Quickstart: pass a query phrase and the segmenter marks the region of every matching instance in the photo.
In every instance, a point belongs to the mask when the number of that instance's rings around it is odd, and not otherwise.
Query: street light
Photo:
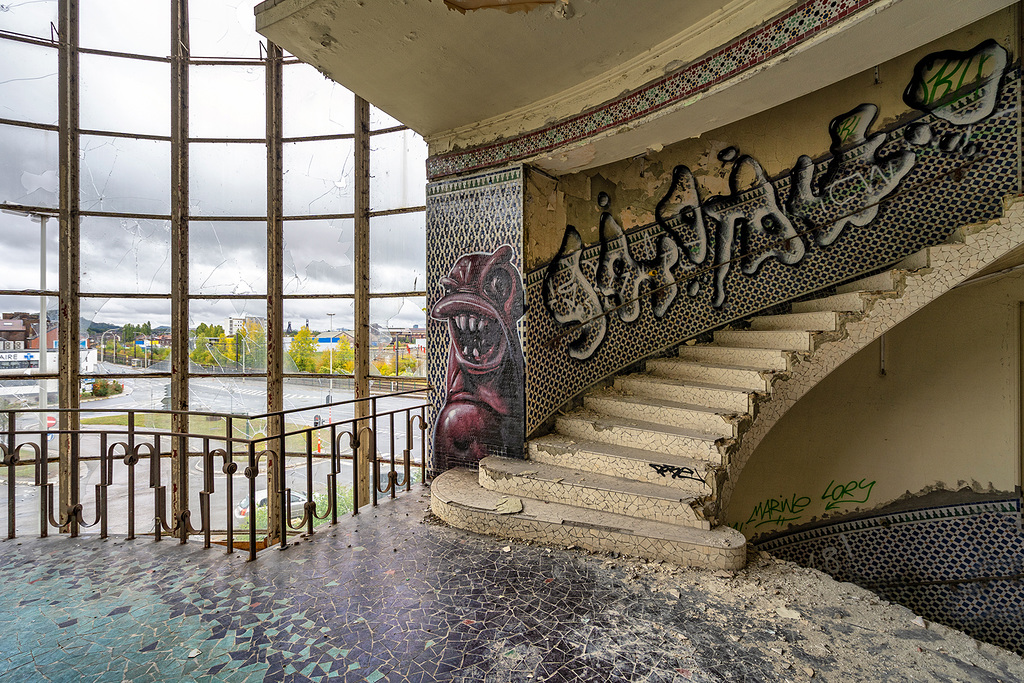
[[[45,292],[47,267],[46,230],[49,217],[57,217],[57,212],[46,213],[35,210],[26,210],[5,202],[0,208],[3,213],[20,216],[27,217],[40,223],[40,291]],[[48,350],[48,330],[46,294],[41,292],[39,310],[39,332],[37,336],[39,351],[39,374],[45,374],[47,370]],[[40,379],[39,400],[40,418],[41,424],[45,419],[45,412],[48,400],[47,391],[47,379]]]
[[[329,380],[329,392],[327,398],[327,403],[330,404],[333,399],[333,376],[334,372],[333,365],[333,348],[334,344],[333,325],[333,319],[334,313],[327,313],[329,320],[330,335],[329,350],[329,371],[330,375]],[[328,418],[329,422],[332,421],[331,408],[328,408],[329,413]]]
[[[111,329],[101,333],[100,346],[100,362],[104,362],[105,358],[105,338],[107,334],[115,333],[114,335],[115,353],[115,364],[116,362],[116,345],[119,340],[120,342],[120,337],[116,334],[116,329]]]

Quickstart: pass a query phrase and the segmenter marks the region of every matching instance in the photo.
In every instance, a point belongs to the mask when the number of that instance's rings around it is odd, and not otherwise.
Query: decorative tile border
[[[817,34],[849,16],[873,4],[879,0],[809,0],[798,7],[728,45],[676,72],[591,110],[541,129],[501,141],[469,149],[430,157],[427,161],[428,178],[434,179],[521,160],[587,138],[666,108],[697,94],[766,61]]]
[[[523,213],[523,170],[521,165],[427,184],[427,301],[428,307],[427,334],[428,378],[434,389],[429,416],[433,472],[437,473],[451,466],[475,466],[475,462],[453,461],[434,453],[434,427],[437,417],[446,401],[450,343],[448,322],[429,317],[429,312],[441,297],[440,279],[451,274],[453,267],[460,258],[468,254],[492,253],[507,244],[512,249],[511,266],[522,273]],[[522,456],[522,428],[518,443],[506,443],[502,446],[487,444],[491,454]],[[503,387],[509,404],[524,402],[522,387]],[[521,347],[523,339],[523,322],[518,320],[517,329]]]
[[[1019,577],[1024,571],[1024,534],[1020,526],[1020,500],[1014,497],[989,501],[930,507],[860,518],[778,536],[754,545],[759,549],[804,566],[816,568],[836,578],[873,590],[885,599],[900,603],[926,618],[964,631],[974,637],[1024,654],[1024,624],[1021,607],[1024,602],[1024,585]]]

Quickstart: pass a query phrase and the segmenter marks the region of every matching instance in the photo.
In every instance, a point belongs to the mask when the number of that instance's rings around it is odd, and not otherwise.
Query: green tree
[[[288,353],[294,364],[297,372],[314,372],[316,367],[317,353],[317,343],[312,333],[307,326],[303,326],[293,338],[289,348]]]

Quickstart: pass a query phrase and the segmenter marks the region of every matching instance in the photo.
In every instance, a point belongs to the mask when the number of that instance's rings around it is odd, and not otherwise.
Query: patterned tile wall
[[[878,0],[809,0],[751,33],[674,73],[589,111],[540,130],[517,136],[500,142],[429,158],[427,164],[428,177],[437,178],[521,160],[592,136],[671,106],[772,58],[828,28],[851,15],[875,4]]]
[[[528,273],[526,297],[531,345],[527,352],[527,433],[532,432],[567,401],[596,382],[657,351],[669,347],[702,332],[893,263],[928,246],[946,241],[960,227],[1000,216],[1002,198],[1019,192],[1020,73],[1007,74],[993,114],[969,128],[970,142],[953,151],[934,145],[917,146],[915,163],[892,194],[878,205],[877,216],[865,226],[849,225],[838,239],[826,246],[811,246],[797,265],[785,265],[775,258],[764,261],[755,277],[742,274],[739,268],[731,268],[726,278],[727,297],[723,306],[715,308],[707,295],[709,275],[704,275],[704,293],[691,299],[682,292],[661,319],[646,312],[629,324],[609,314],[605,342],[584,362],[569,357],[566,344],[574,338],[546,310],[542,292],[547,266]],[[884,155],[905,150],[922,121],[927,121],[937,141],[963,135],[964,128],[928,114],[887,129],[888,137],[880,152]],[[627,232],[630,249],[645,259],[655,253],[655,243],[665,232],[655,222]],[[600,246],[592,245],[582,250],[579,267],[587,281],[596,281]],[[770,181],[782,203],[789,196],[793,176],[787,173]],[[815,178],[826,172],[829,157],[815,163]],[[684,272],[676,277],[684,289],[687,282]]]
[[[873,590],[887,600],[900,603],[927,619],[959,629],[975,637],[1024,654],[1024,534],[1020,525],[1020,498],[1005,498],[981,502],[933,507],[857,519],[782,535],[759,543],[755,547],[804,566],[816,568],[836,578]]]
[[[430,383],[435,389],[430,413],[432,456],[435,474],[452,466],[465,465],[475,466],[475,461],[464,461],[433,452],[436,419],[445,401],[451,341],[449,322],[433,317],[431,313],[443,294],[441,279],[452,275],[453,268],[462,256],[473,254],[492,254],[505,245],[511,248],[511,265],[516,271],[518,291],[522,292],[523,192],[523,170],[521,165],[429,184],[427,190],[427,211],[428,371]],[[483,444],[487,452],[522,456],[522,435],[521,420],[517,441]],[[523,388],[521,380],[518,387],[504,387],[510,392],[507,399],[521,417],[523,410]],[[522,321],[517,319],[514,334],[522,348]]]

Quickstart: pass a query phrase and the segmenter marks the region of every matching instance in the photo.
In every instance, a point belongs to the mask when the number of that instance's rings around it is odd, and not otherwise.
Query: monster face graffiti
[[[459,258],[448,275],[439,281],[443,294],[430,311],[431,318],[447,322],[450,343],[445,400],[435,424],[434,439],[435,458],[448,466],[473,463],[490,454],[519,455],[523,440],[523,414],[522,395],[524,362],[516,326],[523,313],[522,276],[512,263],[513,249],[505,244],[492,253],[471,253]]]

